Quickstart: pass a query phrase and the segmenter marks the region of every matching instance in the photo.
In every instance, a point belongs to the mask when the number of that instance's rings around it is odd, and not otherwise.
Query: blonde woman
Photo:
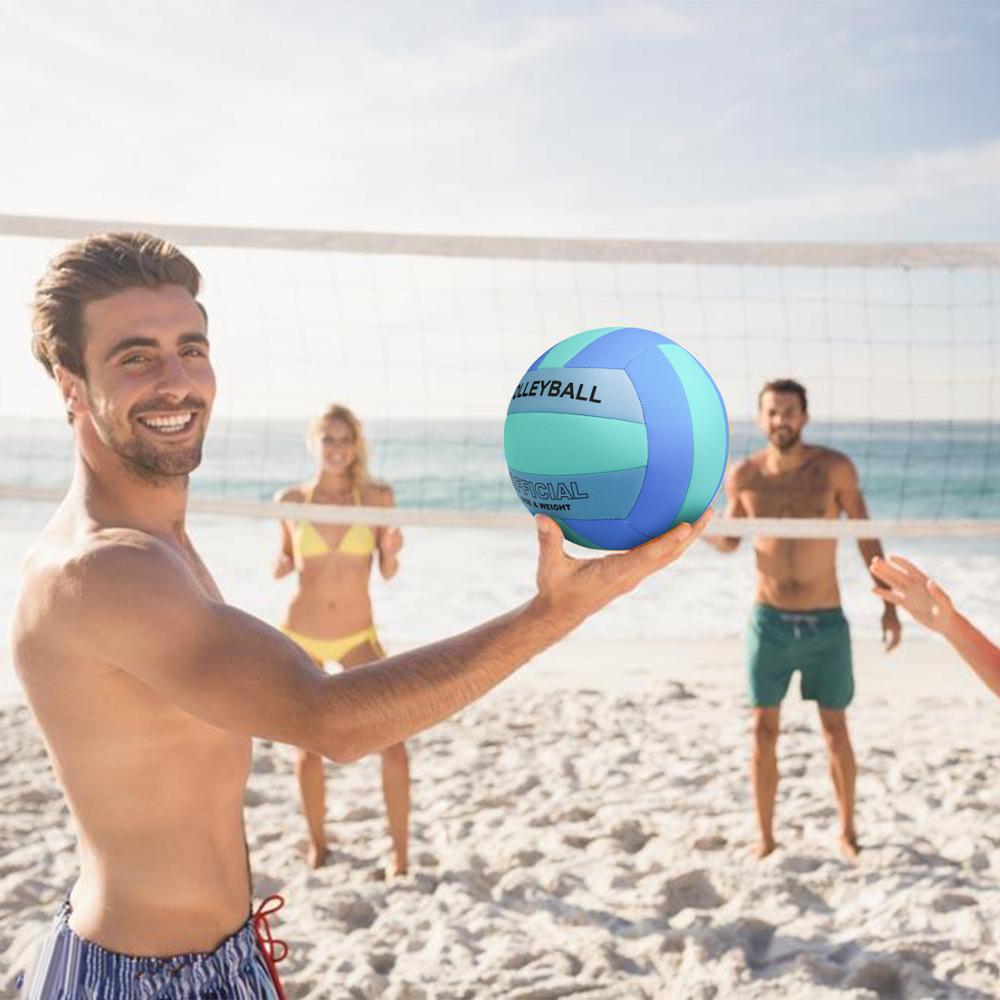
[[[275,579],[298,570],[298,586],[288,606],[282,630],[308,653],[320,669],[333,662],[348,670],[385,657],[373,623],[369,586],[373,558],[377,557],[379,569],[386,581],[395,576],[403,540],[401,532],[393,527],[315,523],[306,519],[281,522],[281,550],[274,566]],[[315,475],[308,483],[283,489],[274,498],[281,502],[393,507],[393,489],[369,478],[365,440],[359,420],[346,406],[333,404],[310,425],[308,444],[318,463]],[[399,743],[382,752],[382,783],[397,875],[406,873],[408,865],[409,771],[406,747]],[[321,756],[299,748],[295,767],[310,839],[308,856],[311,867],[322,867],[326,857],[324,768]]]

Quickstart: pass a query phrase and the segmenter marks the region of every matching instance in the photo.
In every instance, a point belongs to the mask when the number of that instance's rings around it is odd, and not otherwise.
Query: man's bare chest
[[[822,518],[836,517],[837,513],[835,494],[827,469],[817,463],[791,472],[773,473],[757,469],[746,479],[740,494],[743,505],[751,517]]]

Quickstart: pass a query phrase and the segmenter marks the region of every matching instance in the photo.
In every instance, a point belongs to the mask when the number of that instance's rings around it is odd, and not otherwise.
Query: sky
[[[413,0],[271,3],[259,1],[0,2],[0,213],[130,221],[380,231],[667,239],[925,241],[996,241],[1000,231],[1000,2],[679,3]],[[503,412],[511,386],[541,351],[581,328],[644,324],[677,337],[700,356],[733,399],[734,416],[749,416],[760,380],[788,373],[829,384],[814,404],[832,418],[990,418],[999,412],[1000,274],[949,283],[945,276],[825,276],[669,274],[610,268],[399,267],[337,255],[292,265],[287,257],[199,251],[218,355],[224,362],[223,412],[256,416],[296,416],[336,396],[348,396],[369,412],[484,416]],[[53,392],[25,348],[30,287],[59,244],[0,236],[0,328],[20,334],[0,341],[0,414],[57,415]],[[455,369],[478,381],[458,399],[444,388]],[[426,370],[420,381],[403,377],[405,364]]]
[[[1000,231],[1000,4],[994,2],[790,3],[498,2],[262,2],[258,0],[2,3],[0,9],[0,213],[284,227],[686,239],[989,240]]]

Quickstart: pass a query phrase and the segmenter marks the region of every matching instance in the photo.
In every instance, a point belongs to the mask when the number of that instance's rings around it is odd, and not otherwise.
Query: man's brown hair
[[[808,412],[807,401],[807,396],[805,387],[795,380],[786,378],[774,380],[765,384],[758,395],[758,410],[760,410],[763,396],[766,392],[771,391],[778,393],[794,393],[798,395],[801,403],[802,410],[804,413]]]
[[[181,285],[196,299],[202,278],[194,264],[172,243],[146,233],[126,233],[93,234],[72,243],[53,259],[37,285],[32,310],[32,352],[51,376],[57,364],[78,376],[85,377],[82,340],[83,310],[87,304],[135,287],[155,289],[163,285]]]

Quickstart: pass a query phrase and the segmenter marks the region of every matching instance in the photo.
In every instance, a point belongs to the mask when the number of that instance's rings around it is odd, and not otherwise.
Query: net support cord
[[[0,235],[72,240],[95,232],[148,230],[182,245],[281,250],[502,259],[717,265],[721,266],[963,268],[1000,268],[1000,243],[856,243],[677,241],[383,233],[188,225],[135,221],[61,218],[0,214]]]
[[[384,525],[465,528],[529,528],[528,512],[497,513],[439,509],[390,508],[220,499],[192,496],[187,507],[193,513],[270,520],[308,520],[314,523]],[[762,518],[730,519],[716,516],[706,531],[709,536],[748,537],[760,536],[793,539],[817,539],[903,537],[1000,537],[1000,519],[908,520],[877,520]],[[0,485],[0,499],[57,502],[63,498],[64,490]]]

